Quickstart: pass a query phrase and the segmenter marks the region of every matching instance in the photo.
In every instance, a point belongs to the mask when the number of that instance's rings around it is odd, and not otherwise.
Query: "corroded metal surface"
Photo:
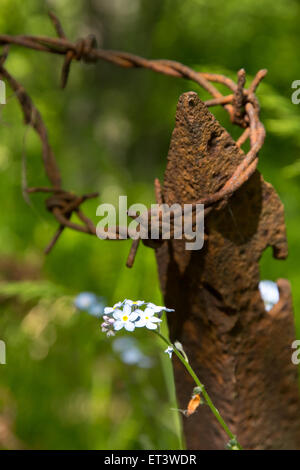
[[[291,344],[295,337],[290,288],[287,280],[279,280],[280,302],[267,313],[258,290],[259,276],[259,260],[265,248],[272,245],[274,258],[283,259],[287,256],[287,246],[283,206],[271,185],[265,182],[257,170],[246,183],[225,204],[223,200],[206,218],[205,229],[208,236],[201,251],[185,251],[184,241],[178,240],[164,241],[156,250],[160,279],[166,305],[176,308],[176,314],[169,314],[170,339],[182,342],[194,368],[224,418],[243,446],[248,449],[300,449],[300,410],[296,366],[291,363]],[[194,92],[182,94],[178,104],[175,129],[172,136],[164,182],[163,197],[166,203],[184,203],[199,200],[221,189],[245,155]],[[196,414],[184,420],[184,430],[188,449],[223,449],[227,438],[207,406],[202,406]],[[186,408],[194,384],[180,364],[174,358],[175,378],[180,408]]]

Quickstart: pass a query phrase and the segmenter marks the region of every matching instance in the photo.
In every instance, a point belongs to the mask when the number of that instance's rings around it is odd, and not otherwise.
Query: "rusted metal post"
[[[186,251],[184,240],[165,241],[155,248],[161,285],[166,305],[177,309],[168,318],[171,340],[179,340],[183,345],[197,374],[204,384],[220,412],[245,449],[300,449],[300,408],[297,381],[297,368],[291,361],[291,344],[295,337],[290,286],[287,280],[279,279],[280,301],[267,313],[257,287],[260,279],[259,260],[266,247],[272,246],[275,259],[284,259],[287,255],[287,246],[283,206],[271,185],[256,171],[247,182],[224,203],[219,204],[207,217],[205,223],[206,241],[201,251]],[[180,97],[177,109],[175,129],[172,136],[162,194],[165,203],[189,203],[215,193],[225,184],[245,155],[196,94],[190,91]],[[199,413],[184,419],[184,432],[188,449],[224,449],[227,438],[207,406],[201,406]],[[174,366],[176,387],[180,408],[185,408],[189,400],[194,384],[175,357]]]

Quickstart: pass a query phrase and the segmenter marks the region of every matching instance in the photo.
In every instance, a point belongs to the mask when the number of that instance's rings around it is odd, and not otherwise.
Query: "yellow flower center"
[[[128,316],[124,315],[122,319],[124,320],[122,321],[127,321],[128,320]]]
[[[144,318],[147,320],[150,318],[147,316]]]

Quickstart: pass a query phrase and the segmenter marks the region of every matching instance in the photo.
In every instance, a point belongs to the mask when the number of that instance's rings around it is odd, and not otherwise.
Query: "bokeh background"
[[[108,306],[123,298],[142,299],[162,304],[153,251],[141,245],[133,270],[124,267],[131,242],[114,243],[66,230],[51,254],[45,257],[42,252],[56,229],[56,222],[45,210],[42,194],[31,196],[32,208],[22,198],[22,159],[26,162],[28,186],[47,185],[41,162],[40,142],[32,130],[25,128],[16,98],[8,88],[6,105],[1,106],[0,127],[0,338],[7,344],[7,365],[0,365],[0,448],[61,449],[177,449],[183,446],[173,384],[171,365],[160,344],[147,332],[136,333],[134,346],[144,360],[133,363],[120,354],[120,348],[101,333],[99,319],[77,310],[73,304],[74,296],[83,291],[91,291],[105,298]],[[48,0],[0,0],[0,29],[2,33],[55,35],[47,14],[52,8],[61,20],[69,38],[75,40],[91,32],[95,34],[100,47],[127,51],[150,58],[168,58],[182,62],[200,71],[222,72],[234,78],[238,69],[244,66],[250,80],[261,67],[270,71],[257,92],[262,108],[261,117],[267,131],[267,138],[260,155],[259,168],[267,181],[273,184],[285,205],[290,256],[286,261],[274,261],[268,249],[261,260],[261,278],[275,280],[280,277],[288,278],[292,285],[298,339],[300,335],[300,248],[298,235],[300,224],[300,107],[291,103],[291,83],[300,77],[299,57],[300,45],[299,27],[300,3],[296,0],[189,0]],[[128,204],[139,202],[147,204],[154,202],[153,181],[156,176],[162,180],[178,96],[185,91],[196,90],[204,100],[208,96],[196,85],[187,81],[155,74],[150,71],[121,69],[106,63],[91,64],[73,63],[67,88],[63,91],[58,87],[62,57],[13,47],[6,66],[25,87],[42,113],[48,127],[51,142],[62,172],[64,187],[79,193],[99,191],[99,199],[87,202],[84,209],[96,223],[95,208],[102,202],[118,203],[118,195],[128,194]],[[224,110],[214,109],[215,115],[235,137],[240,131],[231,126]]]

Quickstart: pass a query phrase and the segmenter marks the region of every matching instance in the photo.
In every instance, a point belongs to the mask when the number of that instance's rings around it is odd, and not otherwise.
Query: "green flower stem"
[[[204,385],[203,385],[190,365],[180,352],[177,350],[176,346],[167,340],[160,332],[153,330],[153,332],[157,335],[169,346],[173,348],[174,352],[185,367],[195,382],[197,386],[201,389],[202,394],[207,404],[218,421],[230,439],[236,441],[236,445],[238,450],[242,450],[241,445],[237,442],[236,437],[230,430],[223,418],[221,416],[218,410],[214,405],[209,395],[206,390]]]

